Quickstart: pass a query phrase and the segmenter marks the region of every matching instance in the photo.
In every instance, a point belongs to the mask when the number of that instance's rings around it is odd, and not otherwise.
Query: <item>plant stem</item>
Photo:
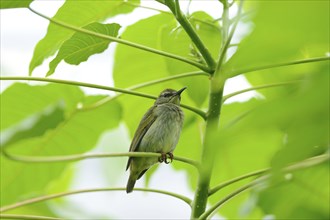
[[[108,35],[102,34],[85,29],[73,26],[63,22],[55,20],[40,13],[36,11],[30,7],[28,7],[30,11],[52,22],[53,23],[68,29],[87,34],[96,37],[108,40],[126,45],[132,47],[146,51],[163,56],[178,60],[192,65],[206,72],[211,73],[212,73],[213,70],[206,66],[198,62],[173,54],[163,51],[162,51],[142,45],[134,43],[129,41],[114,37]]]
[[[139,84],[126,88],[126,90],[134,90],[153,85],[172,80],[186,77],[197,76],[208,76],[210,75],[202,71],[197,71],[195,72],[191,72],[179,74],[151,81]],[[90,109],[95,108],[104,104],[119,97],[126,93],[121,93],[111,97],[107,97],[89,106],[84,106],[83,109]],[[193,108],[189,106],[182,104],[181,105],[182,107],[190,110],[196,113],[201,116],[204,120],[206,119],[206,115],[203,111],[196,108]]]
[[[22,219],[26,220],[24,219],[31,220],[29,219],[34,220],[64,220],[61,218],[50,217],[44,216],[28,215],[12,214],[0,214],[0,219],[20,219],[20,220]]]
[[[283,171],[288,172],[289,172],[293,171],[310,167],[320,164],[324,162],[329,161],[330,157],[330,155],[329,153],[325,153],[314,157],[309,158],[299,162],[297,162],[283,169]]]
[[[98,89],[113,91],[128,94],[143,97],[151,99],[157,99],[157,97],[155,96],[149,95],[144,93],[136,92],[126,89],[121,89],[119,88],[100,85],[81,82],[57,79],[48,78],[32,77],[0,77],[0,80],[19,80],[38,81],[47,82],[63,84],[86,87]],[[204,112],[199,109],[189,106],[181,104],[182,107],[194,112],[199,115],[204,119],[206,118],[205,112]]]
[[[270,168],[266,168],[266,169],[259,170],[249,173],[246,174],[232,179],[222,183],[216,186],[209,190],[209,196],[213,195],[213,194],[227,186],[228,186],[232,184],[248,178],[261,175],[266,173],[270,171]]]
[[[205,138],[204,139],[203,145],[201,162],[199,172],[199,177],[197,187],[195,194],[191,216],[192,219],[196,219],[203,213],[204,213],[206,208],[208,197],[209,186],[216,153],[214,151],[215,147],[214,136],[217,132],[221,106],[223,89],[219,90],[211,79],[211,91],[209,105],[209,113],[206,122]],[[221,87],[223,88],[223,84]]]
[[[172,0],[168,1],[167,5],[172,12],[175,16],[177,20],[183,28],[190,38],[199,51],[203,57],[208,66],[208,67],[211,71],[207,73],[212,73],[214,69],[215,65],[215,62],[211,55],[209,51],[205,46],[200,38],[192,26],[189,21],[182,12],[179,5],[179,0],[175,0],[175,4]]]
[[[286,82],[278,83],[268,84],[257,86],[256,86],[249,88],[245,89],[235,92],[234,92],[223,97],[223,102],[224,102],[228,99],[235,96],[246,92],[262,89],[276,87],[290,85],[300,82],[301,81],[292,81],[290,82]]]
[[[124,4],[137,8],[142,8],[158,12],[162,13],[171,14],[172,16],[172,13],[168,11],[166,11],[159,9],[154,8],[146,6],[143,6],[139,4],[137,4],[130,2],[123,2]]]
[[[329,158],[329,154],[324,154],[322,155],[321,155],[309,158],[300,162],[298,162],[283,169],[284,172],[289,172],[314,166],[327,161],[330,157]],[[265,174],[270,172],[272,168],[267,168],[259,170],[237,177],[220,184],[209,191],[209,196],[213,195],[215,193],[221,189],[227,186],[250,177],[261,175],[265,175]],[[251,183],[248,184],[240,188],[223,199],[217,203],[219,208],[223,203],[227,201],[232,197],[249,188],[250,188]],[[202,215],[200,219],[204,219]],[[266,175],[264,178],[268,176],[270,175]],[[252,184],[254,187],[255,183],[254,185],[252,181]]]
[[[228,201],[232,198],[238,195],[242,192],[243,192],[248,189],[260,183],[259,181],[257,182],[252,182],[245,185],[239,188],[225,197],[219,201],[213,206],[208,210],[201,215],[198,219],[203,220],[205,219],[213,213],[222,205]]]
[[[138,152],[116,153],[101,153],[79,154],[74,155],[44,156],[29,156],[15,155],[11,154],[4,150],[0,152],[6,157],[11,160],[28,163],[36,163],[55,162],[76,161],[86,159],[99,158],[122,157],[160,157],[161,155],[160,153],[142,152]],[[195,161],[187,158],[182,157],[174,156],[173,160],[179,161],[184,163],[189,164],[197,168],[198,168],[199,164]]]
[[[66,80],[56,79],[52,78],[34,77],[16,76],[14,77],[0,77],[0,80],[17,80],[36,81],[45,82],[63,84],[69,85],[86,87],[111,91],[123,93],[142,97],[152,99],[156,99],[157,97],[150,95],[138,92],[131,91],[126,89],[122,89],[114,87],[105,86],[96,84],[93,84],[81,82]]]
[[[256,71],[264,70],[268,69],[281,67],[286,66],[296,65],[309,63],[313,62],[317,62],[330,60],[330,57],[328,56],[326,57],[318,57],[305,59],[287,62],[284,63],[272,64],[256,67],[248,68],[240,70],[235,71],[235,70],[230,72],[227,74],[228,78],[231,78],[239,75],[248,73]]]
[[[135,85],[126,89],[130,90],[133,90],[157,84],[168,81],[176,79],[188,77],[195,76],[209,76],[209,74],[202,71],[193,71],[195,72],[191,72],[179,74],[154,80],[139,84]]]
[[[190,72],[167,77],[139,84],[136,85],[125,89],[128,90],[133,90],[149,86],[176,79],[181,78],[195,76],[208,76],[210,75],[202,71],[197,71],[195,72]],[[108,102],[117,98],[126,93],[120,93],[122,94],[118,94],[115,96],[109,96],[102,99],[88,106],[84,106],[81,110],[87,110],[96,108],[104,104],[108,103]],[[197,114],[203,118],[205,121],[206,119],[206,113],[203,111],[197,108],[191,107],[187,105],[183,104],[180,105],[180,106],[193,112]]]
[[[212,172],[214,163],[215,152],[211,152],[214,147],[213,133],[217,132],[220,115],[220,111],[222,102],[223,91],[225,80],[223,77],[218,78],[223,74],[215,73],[211,79],[210,84],[210,95],[208,113],[206,123],[205,136],[203,144],[202,154],[201,161],[201,165],[199,171],[199,177],[196,191],[191,215],[191,219],[196,219],[204,213],[205,211],[208,199],[208,194],[211,177]],[[218,71],[219,62],[217,64],[216,71]],[[223,15],[225,16],[225,11]],[[217,75],[217,77],[214,76]]]
[[[271,178],[271,174],[266,174],[268,175],[264,175],[257,179],[239,188],[224,198],[219,201],[208,210],[199,217],[200,220],[205,219],[214,213],[222,205],[228,201],[232,198],[238,195],[248,189],[254,187],[259,184],[264,182],[266,180]],[[312,157],[307,159],[288,166],[282,169],[283,172],[290,172],[310,167],[320,164],[329,160],[330,156],[327,152],[327,154],[323,154],[318,156]],[[271,169],[265,169],[265,173],[266,172]],[[262,170],[258,171],[256,172],[262,172]]]
[[[230,21],[228,15],[229,17],[229,13],[225,11],[229,11],[229,7],[228,3],[224,4],[223,21],[223,26],[227,28],[227,30],[223,30],[223,33],[227,33],[229,35],[223,36],[224,43],[221,49],[221,50],[218,63],[217,68],[215,72],[219,72],[225,60],[227,51],[229,47],[233,36],[235,32],[240,19],[244,0],[241,0],[239,6],[237,14],[235,18],[235,21],[229,34],[229,27]],[[224,9],[227,8],[226,10]]]
[[[229,35],[228,31],[229,32],[230,25],[229,18],[229,6],[227,2],[227,0],[224,0],[220,2],[223,4],[223,8],[222,21],[223,21],[222,24],[223,28],[222,26],[222,37],[223,41],[227,41]],[[224,50],[222,51],[227,51],[225,50],[227,49],[223,48]],[[224,43],[223,45],[225,45]]]
[[[199,177],[192,210],[191,218],[194,219],[199,218],[205,211],[208,199],[209,189],[210,182],[214,165],[215,157],[217,153],[216,150],[217,148],[214,142],[215,138],[217,135],[221,109],[222,105],[223,92],[226,80],[226,76],[222,70],[222,66],[226,59],[226,53],[230,44],[231,39],[236,29],[237,24],[240,17],[242,6],[242,1],[237,14],[237,20],[229,34],[229,5],[226,0],[225,1],[227,2],[223,4],[223,13],[222,17],[223,23],[223,28],[226,28],[228,30],[223,30],[224,35],[219,57],[214,73],[210,81],[210,94],[208,114],[207,116],[205,134],[203,146],[202,153],[201,163],[199,171]]]
[[[155,11],[161,13],[168,14],[172,15],[172,13],[168,11],[163,10],[151,7],[139,5],[140,4],[136,4],[129,2],[124,2],[124,4],[137,8],[141,8],[150,10]],[[188,19],[191,20],[192,20],[200,22],[206,24],[215,28],[219,29],[219,27],[215,24],[213,23],[215,22],[209,22],[198,18],[192,17]]]
[[[127,189],[123,187],[116,187],[114,188],[97,188],[78,190],[72,191],[53,194],[37,197],[19,202],[15,203],[14,204],[5,206],[0,208],[0,212],[3,212],[18,208],[24,206],[40,202],[62,197],[75,194],[87,193],[94,192],[115,191],[124,191]],[[149,192],[158,193],[174,197],[175,198],[179,199],[191,206],[191,199],[185,196],[171,192],[162,190],[143,188],[134,188],[134,191],[142,191]]]

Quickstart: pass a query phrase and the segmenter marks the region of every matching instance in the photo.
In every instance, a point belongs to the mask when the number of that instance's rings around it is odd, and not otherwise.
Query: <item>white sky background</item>
[[[180,200],[159,194],[135,192],[128,195],[124,192],[117,192],[105,193],[101,192],[67,197],[66,200],[74,203],[75,208],[66,205],[58,211],[67,217],[82,217],[91,216],[121,218],[129,219],[136,218],[186,219],[190,217],[190,208]],[[8,9],[0,11],[1,39],[1,76],[28,76],[28,69],[35,45],[43,38],[47,31],[48,21],[34,14],[27,9]],[[104,53],[91,56],[87,62],[82,63],[78,66],[69,65],[62,62],[57,68],[51,78],[65,79],[109,86],[113,86],[112,73],[113,60],[109,59],[114,53],[115,43],[112,43]],[[126,165],[126,159],[120,160],[115,159],[107,163],[111,173],[111,166],[118,167],[119,163],[122,167],[122,175],[118,176],[116,180],[109,180],[100,170],[104,169],[104,160],[87,160],[79,163],[78,169],[72,188],[76,189],[106,187],[122,187],[126,185],[128,173],[123,171]],[[149,187],[177,192],[192,198],[194,194],[186,183],[188,178],[184,172],[177,172],[169,165],[160,165],[160,167],[152,177]],[[117,22],[123,27],[136,22],[136,18],[145,18],[158,13],[147,9],[139,8],[129,15],[117,16],[108,20],[108,22]],[[105,148],[111,140],[117,139],[116,143],[129,147],[130,139],[122,136],[125,131],[124,125],[118,131],[108,132],[100,139],[99,151],[109,151]],[[198,10],[205,10],[214,17],[220,17],[222,9],[218,0],[192,2],[190,12]],[[31,6],[38,11],[51,17],[55,14],[58,8],[62,5],[63,1],[44,1],[34,1]],[[236,77],[227,83],[224,94],[250,87],[243,77]],[[33,76],[44,77],[48,69],[49,58],[42,66],[35,69]],[[155,1],[142,1],[142,5],[159,8],[165,10],[167,9]],[[84,89],[86,93],[97,94],[103,93],[110,95],[109,91],[90,89]],[[251,92],[230,100],[234,101],[241,101],[251,97]],[[6,81],[1,81],[1,92],[12,82]],[[188,1],[180,1],[182,10],[186,11]],[[139,180],[135,186],[144,187],[144,180]],[[240,25],[240,35],[244,34],[246,27]]]

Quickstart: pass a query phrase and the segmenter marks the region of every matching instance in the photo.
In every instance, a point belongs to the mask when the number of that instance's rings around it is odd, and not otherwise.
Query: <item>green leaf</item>
[[[25,8],[29,7],[29,6],[33,0],[1,0],[0,4],[0,8],[2,9],[15,8]]]
[[[23,139],[41,136],[49,129],[52,129],[56,127],[60,123],[64,120],[64,114],[65,114],[62,108],[58,106],[54,106],[48,107],[46,112],[41,112],[37,115],[35,120],[32,120],[29,124],[32,126],[24,126],[24,128],[18,129],[18,127],[14,134],[6,141],[7,140],[2,140],[2,147],[4,148],[11,144],[12,144]]]
[[[122,14],[128,13],[135,9],[131,6],[130,6],[123,1],[107,1],[109,0],[97,1],[97,2],[88,0],[86,1],[78,1],[70,0],[66,1],[53,18],[53,19],[64,22],[71,25],[78,27],[83,27],[90,23],[99,21],[103,21],[107,18]],[[38,43],[35,48],[32,60],[31,59],[29,71],[31,75],[33,71],[37,66],[41,65],[44,60],[55,53],[59,49],[63,43],[71,37],[75,32],[71,30],[64,28],[50,22],[46,36],[41,40]],[[132,0],[135,4],[139,4],[139,0]]]
[[[246,3],[254,5],[249,10],[256,10],[256,15],[252,18],[251,22],[247,23],[253,30],[251,34],[240,42],[237,50],[225,66],[226,71],[230,73],[246,69],[251,69],[266,65],[272,65],[278,63],[285,63],[291,61],[304,59],[312,57],[323,57],[329,50],[329,9],[329,1],[254,1],[250,1]],[[306,64],[279,68],[256,72],[245,75],[251,84],[256,85],[301,79],[307,74],[315,71],[318,67],[314,64]],[[259,92],[268,97],[278,97],[286,95],[292,91],[286,87],[282,87],[271,91],[266,89]]]
[[[309,157],[323,153],[327,151],[329,146],[329,120],[330,122],[329,114],[330,110],[329,105],[329,99],[328,95],[329,89],[329,66],[326,66],[321,72],[311,75],[309,82],[303,83],[300,91],[294,96],[290,96],[282,101],[281,106],[286,106],[286,111],[282,110],[276,112],[273,116],[277,123],[280,123],[286,129],[287,137],[284,148],[277,152],[272,161],[272,165],[275,169],[279,169],[293,162],[299,161]],[[266,108],[274,108],[279,109],[280,103],[276,102]]]
[[[165,2],[167,1],[165,0],[155,0],[160,3],[162,4],[167,4]]]
[[[66,40],[60,48],[58,53],[56,57],[50,62],[50,68],[46,76],[53,74],[58,64],[64,59],[68,64],[73,64],[78,65],[82,62],[86,61],[90,56],[94,54],[101,53],[108,48],[111,41],[103,39],[97,37],[82,33],[76,32],[70,39]],[[107,35],[114,37],[117,37],[119,29],[120,29],[120,25],[115,23],[111,24],[101,24],[96,22],[88,25],[82,28],[95,32]]]
[[[193,26],[195,30],[203,42],[210,52],[212,56],[215,60],[219,55],[219,51],[222,39],[222,35],[220,26],[215,21],[214,23],[214,18],[205,12],[203,11],[199,11],[192,13],[189,18],[189,20]]]
[[[245,118],[265,103],[263,101],[251,99],[248,102],[228,104],[223,106],[220,119],[222,124],[218,135],[214,137],[214,143],[217,143],[212,151],[217,155],[214,167],[214,172],[211,181],[211,186],[213,187],[225,181],[254,171],[269,167],[270,161],[277,150],[282,146],[283,133],[277,126],[261,126],[257,123],[252,123]],[[249,195],[245,194],[230,201],[230,205],[225,205],[220,209],[219,214],[231,219],[261,218],[262,214],[259,210],[253,210],[253,212],[247,213],[243,210]],[[210,198],[211,203],[215,203],[235,190],[240,186],[246,183],[246,181],[240,181],[239,183],[233,184],[219,191]]]
[[[285,175],[285,178],[280,182],[276,184],[273,184],[265,189],[259,189],[255,192],[258,196],[258,205],[263,209],[266,214],[271,214],[277,219],[328,219],[330,214],[329,205],[330,197],[329,184],[330,186],[329,177],[329,161],[328,161],[320,165],[303,170],[296,171]]]
[[[66,112],[65,119],[58,124],[55,128],[48,128],[47,131],[34,136],[18,140],[14,142],[6,147],[7,151],[12,154],[39,156],[45,156],[66,155],[82,153],[94,148],[100,136],[105,130],[113,128],[119,125],[122,110],[118,102],[113,101],[96,108],[89,109],[79,108]],[[19,163],[9,160],[1,154],[1,168],[3,169],[1,173],[1,205],[3,205],[18,201],[24,198],[42,193],[51,182],[59,177],[67,165],[64,163],[35,163],[27,164]],[[83,97],[78,101],[73,97],[67,101],[76,106],[79,103],[88,105],[96,102],[105,96],[89,96]],[[48,95],[45,88],[44,92],[32,97],[28,90],[26,91],[27,95],[27,102]],[[51,87],[56,86],[63,89],[63,86],[55,85],[49,85],[44,87]],[[21,101],[17,99],[11,101],[19,103]],[[33,93],[34,87],[30,87]],[[21,110],[25,106],[20,106]],[[38,123],[32,126],[39,125]],[[32,127],[31,129],[37,129]]]
[[[153,54],[149,52],[140,50],[126,46],[127,45],[117,44],[115,55],[114,70],[113,75],[115,83],[118,87],[126,87],[136,85],[136,84],[152,80],[167,76],[166,64],[164,60],[161,56]],[[121,36],[122,38],[132,42],[148,46],[149,47],[158,48],[160,43],[158,37],[162,26],[169,22],[173,21],[174,19],[171,15],[163,13],[141,20],[132,25],[127,27]],[[129,65],[127,65],[127,61],[131,61]]]
[[[161,46],[162,50],[185,57],[189,59],[193,59],[197,62],[204,62],[203,59],[195,47],[193,43],[182,27],[178,27],[178,23],[174,20],[166,23],[161,30]],[[205,45],[210,51],[213,56],[217,58],[221,41],[221,33],[218,25],[207,23],[209,21],[214,19],[206,13],[201,11],[192,14],[190,21],[193,27]],[[190,89],[186,91],[194,102],[195,102],[197,106],[201,106],[205,101],[208,94],[209,86],[209,80],[206,78],[187,78],[179,80],[184,85],[189,85]],[[166,59],[167,68],[170,75],[175,75],[179,73],[197,71],[196,67],[171,59]]]
[[[213,184],[222,182],[227,179],[235,177],[257,170],[271,166],[275,171],[274,182],[282,177],[277,175],[278,170],[295,162],[300,161],[312,156],[324,153],[327,151],[329,144],[329,101],[328,99],[329,83],[328,67],[325,67],[321,72],[313,74],[307,80],[302,82],[290,95],[276,99],[254,103],[255,101],[248,103],[224,105],[221,118],[224,123],[221,133],[216,141],[221,146],[218,151],[219,159],[217,160],[215,169],[220,175],[214,175]],[[235,198],[228,206],[221,207],[220,214],[230,218],[244,218],[249,217],[260,218],[260,212],[253,199],[247,199],[247,196]],[[237,188],[237,186],[231,186],[222,190],[217,195],[211,198],[214,203]],[[249,206],[254,208],[244,213],[248,216],[242,216],[239,210],[243,210]],[[233,123],[225,117],[233,118]],[[300,204],[290,204],[297,207]],[[244,183],[247,181],[242,181],[239,185]],[[259,213],[259,217],[253,215]]]
[[[164,59],[160,56],[144,51],[118,44],[116,48],[113,74],[114,82],[117,87],[124,88],[148,81],[153,80],[167,76],[166,65]],[[146,19],[141,20],[133,25],[127,27],[121,36],[124,39],[147,46],[156,48],[159,43],[159,39],[155,37],[155,33],[159,33],[160,25],[158,24],[166,24],[168,21],[173,20],[172,16],[167,14],[159,14]],[[119,98],[123,106],[124,110],[124,119],[131,135],[132,135],[137,127],[139,122],[142,118],[143,114],[151,107],[154,101],[141,99],[141,97],[129,96],[125,95]],[[141,91],[157,96],[162,90],[166,88],[165,85],[171,85],[170,88],[177,89],[181,88],[181,84],[170,82],[172,83],[166,83],[162,85],[153,86],[149,88],[145,88]],[[127,60],[130,61],[128,66]],[[133,110],[135,114],[131,114]]]
[[[277,127],[282,130],[285,135],[282,140],[283,146],[274,156],[271,163],[274,169],[280,169],[291,163],[299,161],[326,151],[329,145],[329,101],[328,97],[329,85],[329,66],[324,66],[323,71],[318,72],[310,75],[309,78],[299,84],[299,87],[294,90],[290,95],[269,101],[260,106],[244,118],[245,123],[257,125],[265,128],[272,127]]]
[[[75,108],[77,103],[83,96],[83,94],[77,87],[51,84],[46,86],[30,86],[26,84],[20,83],[15,83],[3,92],[0,96],[1,102],[0,129],[1,131],[5,129],[15,125],[25,119],[31,116],[47,111],[48,108],[55,105],[59,106],[63,105],[66,111],[70,111]]]

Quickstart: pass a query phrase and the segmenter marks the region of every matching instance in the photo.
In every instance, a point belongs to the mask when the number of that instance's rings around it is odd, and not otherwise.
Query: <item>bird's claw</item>
[[[165,164],[172,163],[174,157],[173,153],[169,152],[170,153],[165,154],[169,156],[170,160],[170,162],[167,162],[165,159],[165,163],[167,163]],[[167,158],[167,157],[166,156],[166,158]]]
[[[170,151],[169,153],[162,153],[158,160],[160,163],[165,162],[165,164],[168,164],[172,162],[173,160],[173,155]],[[169,158],[166,156],[169,156],[170,161],[166,160]]]

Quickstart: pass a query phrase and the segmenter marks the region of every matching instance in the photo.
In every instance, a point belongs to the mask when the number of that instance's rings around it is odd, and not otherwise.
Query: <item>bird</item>
[[[126,168],[126,172],[130,167],[130,173],[126,188],[126,192],[129,193],[133,191],[136,181],[142,177],[149,168],[158,162],[169,164],[168,157],[172,163],[173,157],[173,152],[178,142],[182,128],[184,119],[184,114],[180,107],[181,93],[188,87],[185,87],[177,91],[172,89],[166,89],[162,91],[154,103],[154,105],[145,113],[136,130],[129,149],[129,152],[148,152],[161,153],[160,158],[152,157],[129,157]]]

